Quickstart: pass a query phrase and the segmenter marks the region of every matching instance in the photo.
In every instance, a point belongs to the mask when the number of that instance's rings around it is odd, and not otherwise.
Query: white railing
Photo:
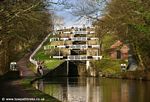
[[[102,59],[102,56],[92,56],[93,59],[96,60]]]
[[[50,38],[50,42],[55,41],[59,41],[61,39],[57,38]]]
[[[93,49],[94,48],[100,48],[100,45],[91,45]]]
[[[44,45],[44,50],[47,50],[57,48],[62,48],[75,49],[82,49],[95,48],[100,48],[100,45],[62,45],[58,46],[52,45],[46,45],[45,47]]]
[[[70,44],[69,49],[87,49],[89,47],[86,45],[71,45]]]
[[[69,31],[66,31],[62,33],[66,34],[71,34],[71,32]]]
[[[71,56],[67,56],[67,60],[87,60],[89,58],[87,56],[81,55],[69,55]]]
[[[87,41],[89,39],[86,37],[72,37],[71,40],[74,41]]]
[[[75,41],[87,41],[89,39],[86,37],[73,37],[71,38],[60,38],[60,40],[64,41],[68,40]]]
[[[90,40],[98,40],[98,38],[90,38]]]
[[[94,38],[84,37],[72,37],[70,38],[50,38],[50,42],[55,41],[64,41],[68,40],[75,41],[81,41],[94,40],[98,40],[98,38]]]
[[[73,31],[72,34],[94,34],[96,32],[94,31]]]
[[[64,56],[53,56],[49,58],[59,59],[70,60],[98,60],[102,59],[102,56],[94,56],[80,55],[70,55],[66,57]]]
[[[36,49],[30,56],[29,59],[30,62],[37,66],[37,62],[34,58],[33,60],[33,57],[40,49],[44,43],[45,42],[46,42],[50,35],[51,34],[48,34],[38,47]]]
[[[67,60],[98,60],[102,59],[102,56],[93,56],[79,55],[69,55],[71,56],[67,56]]]
[[[56,47],[52,45],[46,45],[45,47],[44,45],[44,50],[54,49]]]
[[[60,40],[64,41],[69,40],[69,38],[60,38]]]
[[[53,56],[53,58],[63,58],[63,56]]]
[[[74,31],[71,33],[76,34],[88,34],[88,31]]]

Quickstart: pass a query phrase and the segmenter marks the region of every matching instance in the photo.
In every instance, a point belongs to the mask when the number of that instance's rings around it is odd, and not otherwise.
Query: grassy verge
[[[113,74],[121,72],[120,65],[122,63],[128,63],[126,61],[120,60],[107,59],[103,59],[99,61],[94,61],[93,60],[92,65],[94,65],[95,68],[100,72],[111,74]]]
[[[65,61],[62,60],[44,60],[44,65],[47,69],[51,70],[57,67]],[[36,66],[34,64],[30,63],[28,63],[28,67],[35,73],[36,73]]]
[[[45,66],[49,69],[53,69],[60,65],[60,64],[64,62],[63,60],[45,60],[44,65],[45,63]]]
[[[41,99],[42,100],[38,102],[60,102],[60,101],[50,96],[49,95],[42,92],[34,88],[30,83],[30,81],[33,79],[22,79],[20,82],[22,88],[28,93],[29,93],[29,95],[33,96],[33,97]]]
[[[48,60],[49,58],[49,56],[45,54],[43,46],[44,46],[50,43],[49,40],[50,36],[46,42],[45,41],[43,45],[38,52],[34,55],[33,59],[40,60]]]
[[[50,59],[49,57],[50,55],[45,54],[45,52],[43,48],[42,48],[35,54],[36,55],[32,58],[37,60],[40,61],[44,61],[44,66],[49,69],[53,69],[60,65],[60,64],[64,62],[63,60],[58,60]],[[31,67],[33,67],[33,66],[32,64]],[[35,68],[31,68],[33,69]]]
[[[46,60],[50,59],[49,56],[50,55],[46,55],[43,48],[41,48],[35,55],[33,59],[40,60]]]
[[[49,39],[49,38],[53,37],[52,36],[48,38],[48,39],[43,45],[40,49],[33,57],[33,59],[37,60],[38,61],[44,61],[44,65],[47,69],[51,70],[55,68],[64,62],[65,61],[59,60],[55,60],[50,58],[51,55],[53,55],[53,53],[57,53],[55,50],[51,52],[47,51],[44,51],[44,50],[43,46],[48,45],[50,44]],[[29,65],[31,69],[32,68],[33,71],[36,72],[36,69],[34,68],[35,66],[31,64]]]

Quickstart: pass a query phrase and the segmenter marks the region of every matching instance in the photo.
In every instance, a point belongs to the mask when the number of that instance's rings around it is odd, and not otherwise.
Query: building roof
[[[116,48],[122,45],[123,43],[119,40],[112,45],[111,46],[110,48]]]
[[[128,53],[129,49],[127,45],[124,44],[120,50],[122,53]]]

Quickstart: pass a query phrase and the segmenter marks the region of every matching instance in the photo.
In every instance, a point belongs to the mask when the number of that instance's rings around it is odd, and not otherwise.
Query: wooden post
[[[69,74],[69,61],[67,59],[67,77]]]
[[[86,67],[87,71],[88,71],[90,64],[90,63],[87,59],[86,63]]]

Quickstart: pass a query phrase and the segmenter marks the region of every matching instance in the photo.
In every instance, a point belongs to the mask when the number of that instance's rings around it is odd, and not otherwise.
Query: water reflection
[[[129,80],[110,79],[93,78],[91,77],[87,78],[83,77],[73,78],[68,78],[64,77],[66,78],[55,78],[48,80],[50,81],[41,80],[37,81],[33,84],[35,88],[36,88],[54,97],[63,102],[150,102],[150,96],[149,98],[150,89],[149,84],[150,86],[150,82],[133,81]]]

